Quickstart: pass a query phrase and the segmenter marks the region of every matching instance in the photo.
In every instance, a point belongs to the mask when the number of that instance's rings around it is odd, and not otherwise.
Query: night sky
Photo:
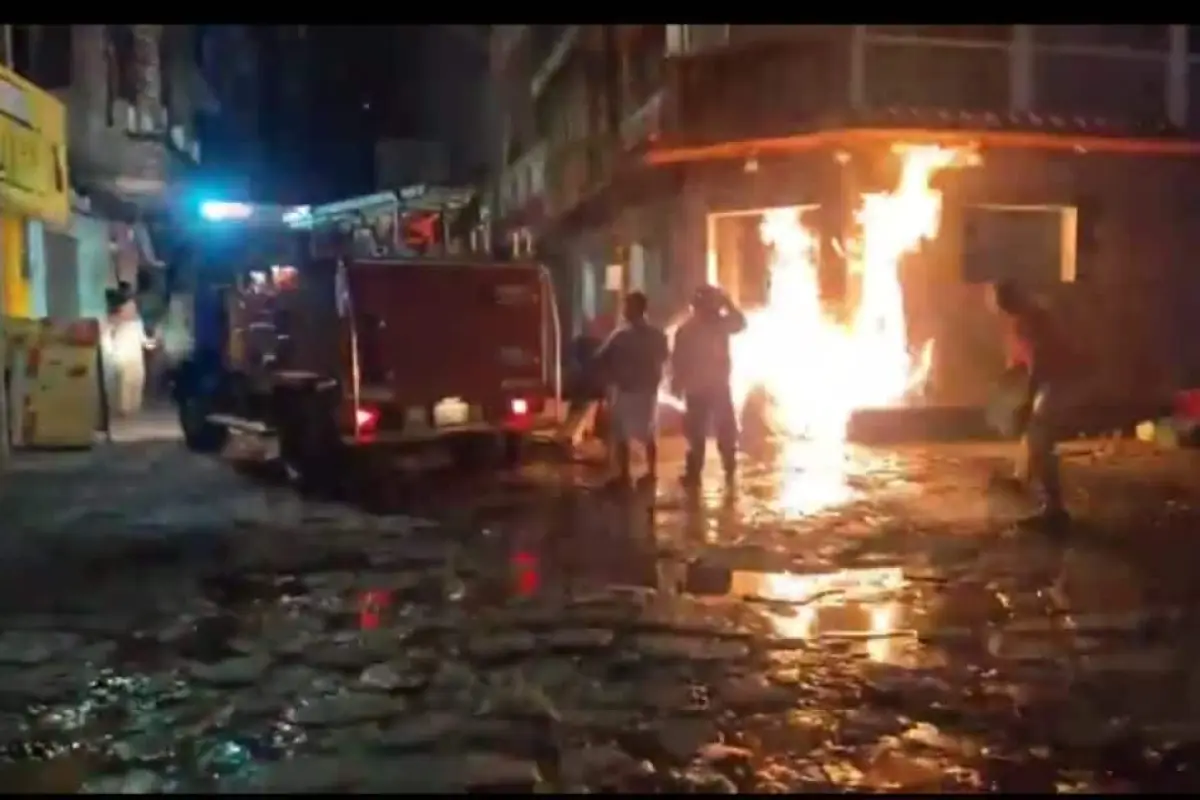
[[[381,137],[422,138],[446,142],[459,172],[467,175],[482,158],[484,143],[480,134],[481,95],[486,64],[486,44],[482,31],[462,26],[325,26],[308,26],[301,47],[287,45],[288,35],[279,25],[263,28],[263,116],[261,127],[273,192],[283,202],[323,202],[374,191],[373,161],[374,143]],[[286,82],[295,81],[289,103]]]

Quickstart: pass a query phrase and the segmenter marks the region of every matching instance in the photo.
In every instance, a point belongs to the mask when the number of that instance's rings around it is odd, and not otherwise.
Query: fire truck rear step
[[[234,415],[215,413],[207,416],[206,421],[212,424],[224,427],[239,432],[263,435],[274,433],[264,422],[240,417]]]

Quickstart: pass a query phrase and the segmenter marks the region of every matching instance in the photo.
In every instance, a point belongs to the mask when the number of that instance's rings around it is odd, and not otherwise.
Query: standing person
[[[195,346],[192,315],[192,299],[190,295],[174,294],[169,301],[166,313],[159,327],[159,373],[158,378],[162,383],[162,388],[169,388],[171,376],[175,374],[179,367],[193,352]]]
[[[653,483],[657,474],[657,449],[656,428],[658,391],[669,352],[667,337],[661,329],[651,324],[647,318],[648,302],[645,294],[635,290],[625,297],[623,311],[626,324],[612,333],[595,354],[593,364],[605,381],[615,388],[611,414],[615,454],[618,471],[617,482],[626,486],[630,479],[631,441],[640,441],[644,446],[648,469],[645,481]]]
[[[1004,323],[1008,364],[1009,369],[1023,369],[1028,375],[1028,386],[1020,416],[1024,423],[1021,449],[1017,458],[1016,475],[1031,487],[1040,490],[1042,507],[1029,521],[1059,528],[1070,520],[1063,501],[1059,460],[1056,450],[1067,407],[1066,393],[1071,391],[1078,365],[1067,334],[1048,310],[1019,285],[1011,281],[1002,281],[993,286],[993,302]]]
[[[559,434],[574,447],[578,447],[585,437],[592,435],[606,427],[605,388],[592,364],[596,353],[615,327],[615,323],[606,315],[587,320],[582,331],[572,339],[568,348],[566,371],[567,380],[566,391],[570,409]]]
[[[119,415],[128,416],[137,413],[142,407],[145,383],[145,351],[153,347],[155,342],[146,334],[144,322],[137,308],[136,301],[129,295],[126,287],[122,287],[120,304],[110,316],[108,330],[108,349],[113,365],[113,384],[115,399],[115,407]]]
[[[710,429],[714,431],[727,485],[732,485],[736,477],[736,461],[738,426],[730,387],[731,371],[730,338],[746,328],[746,317],[719,288],[703,285],[696,292],[691,303],[691,314],[676,331],[671,365],[673,386],[677,396],[682,396],[685,404],[684,424],[688,447],[685,472],[680,481],[688,488],[698,488],[705,458],[706,442]]]

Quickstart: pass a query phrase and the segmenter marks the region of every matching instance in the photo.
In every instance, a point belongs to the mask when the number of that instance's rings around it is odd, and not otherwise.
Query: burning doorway
[[[788,513],[805,514],[844,500],[850,493],[845,445],[851,416],[856,410],[902,405],[925,386],[933,365],[933,339],[910,343],[900,272],[904,259],[938,236],[942,218],[942,191],[931,181],[938,172],[974,163],[972,151],[929,145],[896,145],[891,151],[901,166],[894,186],[859,197],[845,238],[835,244],[845,257],[847,293],[841,308],[832,308],[821,290],[821,240],[811,206],[789,206],[711,214],[707,220],[707,279],[723,287],[747,311],[748,327],[732,340],[734,403],[762,421],[764,440],[775,450],[781,485],[780,501]]]
[[[820,238],[810,214],[813,206],[792,206],[719,213],[707,217],[708,279],[724,287],[749,313],[749,327],[735,339],[733,349],[735,402],[744,403],[753,390],[762,390],[771,397],[771,427],[779,434],[842,443],[851,414],[857,409],[887,407],[905,403],[913,393],[923,389],[932,367],[934,341],[910,342],[900,279],[901,261],[939,234],[942,216],[942,193],[931,181],[941,171],[973,163],[973,152],[936,146],[897,145],[892,151],[901,165],[895,185],[888,190],[863,194],[857,202],[850,233],[838,245],[846,257],[848,282],[854,285],[851,307],[837,314],[824,299],[820,284]]]
[[[746,310],[755,310],[767,304],[771,277],[771,247],[760,233],[766,215],[773,212],[801,216],[818,207],[814,205],[797,205],[722,211],[708,214],[706,222],[707,248],[706,281],[725,288],[733,301]]]

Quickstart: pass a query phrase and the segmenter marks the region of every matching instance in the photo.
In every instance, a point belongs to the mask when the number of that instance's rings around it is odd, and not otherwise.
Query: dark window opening
[[[116,100],[121,99],[132,105],[136,104],[136,85],[134,73],[134,39],[131,25],[110,25],[105,27],[104,47],[105,51],[106,107],[106,120],[110,127],[116,124],[115,113]]]
[[[40,27],[37,44],[35,81],[44,88],[52,90],[70,87],[72,80],[72,25],[46,25]]]
[[[11,25],[12,67],[16,73],[30,80],[34,80],[33,59],[33,35],[32,26],[24,25]]]
[[[161,100],[163,107],[167,112],[170,124],[175,124],[175,117],[178,107],[175,89],[174,61],[172,57],[173,53],[166,33],[158,39],[158,54]]]
[[[137,87],[135,63],[135,40],[131,25],[114,25],[107,27],[110,48],[109,57],[110,74],[113,84],[112,88],[115,98],[122,99],[131,104],[136,104],[137,94]]]
[[[626,115],[632,114],[642,107],[650,98],[662,86],[666,40],[666,25],[652,25],[643,30],[629,59],[629,87],[628,92],[629,106],[625,111]]]

